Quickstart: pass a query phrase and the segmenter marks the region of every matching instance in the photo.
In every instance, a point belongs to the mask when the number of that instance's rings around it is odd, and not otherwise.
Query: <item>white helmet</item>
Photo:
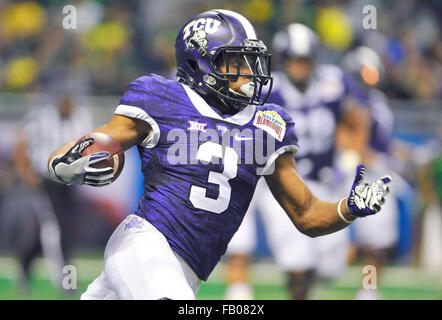
[[[302,24],[294,23],[289,25],[283,30],[276,33],[273,39],[273,49],[285,59],[290,58],[307,58],[313,60],[318,47],[318,38],[314,31]]]

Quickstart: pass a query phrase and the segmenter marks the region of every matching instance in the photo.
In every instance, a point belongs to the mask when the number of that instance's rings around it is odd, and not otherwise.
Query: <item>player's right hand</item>
[[[62,183],[70,185],[73,184],[87,184],[93,186],[103,186],[111,183],[111,181],[114,175],[113,168],[109,167],[103,168],[95,168],[90,165],[106,159],[110,156],[109,152],[101,152],[93,153],[84,157],[81,155],[84,149],[94,143],[94,138],[90,137],[79,141],[63,156],[57,156],[52,159],[49,165],[49,172],[53,180]]]

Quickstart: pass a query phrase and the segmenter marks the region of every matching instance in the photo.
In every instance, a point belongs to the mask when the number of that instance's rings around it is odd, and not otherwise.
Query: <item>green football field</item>
[[[95,258],[78,258],[71,261],[77,271],[77,289],[70,290],[70,294],[64,294],[54,289],[50,280],[47,269],[43,259],[37,259],[34,266],[30,294],[24,294],[18,290],[15,280],[17,276],[17,263],[11,257],[0,257],[0,299],[79,299],[80,294],[85,290],[87,286],[101,271],[102,260]],[[442,299],[442,274],[419,269],[399,266],[391,266],[384,271],[379,288],[379,292],[382,299]],[[252,272],[253,286],[256,299],[265,300],[283,300],[288,298],[284,285],[284,275],[269,261],[263,261],[252,264]],[[345,274],[337,280],[326,285],[317,285],[313,291],[313,299],[352,299],[360,286],[362,274],[362,266],[350,266]],[[224,280],[224,264],[220,263],[214,271],[208,281],[202,284],[197,297],[199,299],[209,299],[218,300],[223,299],[225,287]]]

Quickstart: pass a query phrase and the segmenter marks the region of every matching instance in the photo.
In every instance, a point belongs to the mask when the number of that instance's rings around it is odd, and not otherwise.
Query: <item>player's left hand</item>
[[[93,186],[102,186],[110,184],[114,175],[112,167],[98,168],[93,167],[92,165],[105,159],[109,158],[109,152],[98,152],[90,154],[86,156],[82,156],[83,150],[94,143],[94,138],[87,138],[79,141],[65,154],[53,158],[49,165],[49,172],[53,180],[62,183],[69,185],[76,184],[87,184]]]
[[[365,171],[365,167],[363,164],[359,164],[356,172],[356,176],[351,189],[350,195],[347,199],[347,207],[350,215],[357,217],[363,217],[375,214],[380,211],[381,207],[385,202],[385,196],[389,193],[389,189],[387,185],[391,180],[391,176],[385,176],[370,184],[363,182],[363,178]]]

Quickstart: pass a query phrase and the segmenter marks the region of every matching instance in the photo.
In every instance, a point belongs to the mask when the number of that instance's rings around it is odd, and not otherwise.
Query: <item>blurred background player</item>
[[[72,101],[66,94],[58,97],[55,105],[51,104],[33,109],[26,114],[22,121],[19,131],[13,157],[13,162],[18,183],[11,184],[2,209],[4,213],[4,239],[10,244],[20,264],[21,268],[19,283],[21,289],[27,293],[32,273],[32,263],[42,249],[53,284],[57,289],[62,290],[62,271],[70,254],[72,239],[75,234],[75,221],[71,218],[76,216],[79,202],[76,196],[75,189],[52,181],[47,170],[47,154],[65,140],[82,135],[92,128],[92,118],[90,113],[87,109],[74,106]]]
[[[358,126],[363,131],[358,140],[353,134],[355,124],[347,121],[339,128],[337,135],[337,146],[339,150],[339,167],[350,180],[350,168],[356,161],[365,161],[367,165],[367,176],[375,176],[379,171],[388,170],[393,173],[395,181],[391,187],[393,200],[386,207],[382,214],[363,226],[359,221],[352,225],[353,246],[352,255],[360,256],[363,264],[376,266],[378,285],[380,281],[382,269],[391,259],[394,255],[399,238],[399,199],[409,193],[410,187],[394,170],[389,152],[393,129],[393,115],[388,105],[388,101],[385,95],[377,89],[385,73],[381,58],[372,48],[361,46],[352,50],[345,55],[342,62],[343,68],[351,77],[351,86],[358,103],[366,110],[365,117],[359,119]],[[356,299],[379,299],[378,290],[366,290],[362,289],[356,295]]]
[[[304,25],[296,23],[277,33],[273,41],[274,52],[280,60],[282,72],[273,72],[274,84],[269,100],[284,107],[290,114],[296,123],[301,149],[295,156],[299,172],[310,188],[326,199],[343,196],[335,191],[340,189],[337,185],[342,182],[334,167],[335,151],[335,133],[342,119],[355,124],[356,129],[352,133],[355,139],[364,132],[358,128],[357,122],[361,115],[360,109],[348,103],[349,89],[344,73],[335,65],[318,64],[319,39],[311,29]],[[252,298],[251,288],[247,284],[247,255],[252,252],[254,245],[254,222],[252,216],[257,209],[261,214],[267,233],[269,244],[276,262],[286,273],[289,291],[292,299],[306,299],[316,278],[334,279],[345,271],[348,245],[348,230],[342,230],[334,234],[315,239],[307,237],[296,230],[287,228],[289,221],[264,184],[261,180],[245,220],[229,245],[229,253],[227,277],[229,286],[226,292],[226,298]],[[274,213],[281,210],[281,214]]]

